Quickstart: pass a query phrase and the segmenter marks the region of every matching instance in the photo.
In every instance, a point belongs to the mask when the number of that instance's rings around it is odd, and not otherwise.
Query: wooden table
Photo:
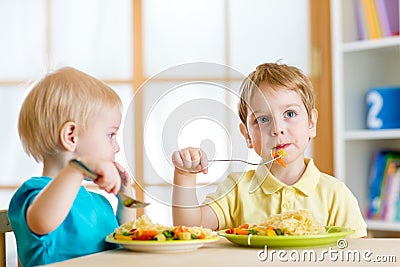
[[[293,265],[300,266],[340,264],[346,266],[400,266],[400,239],[380,239],[376,238],[354,239],[347,240],[348,244],[347,248],[340,249],[334,244],[330,246],[298,249],[300,248],[288,248],[284,249],[274,248],[268,248],[265,250],[258,248],[241,247],[231,243],[224,238],[214,243],[210,243],[196,250],[188,252],[164,253],[140,252],[136,252],[123,249],[117,249],[94,254],[65,261],[47,266],[61,267],[73,266],[104,267],[131,266],[135,267],[170,266],[178,267],[183,266],[187,267],[238,266],[260,266]],[[268,255],[267,259],[264,257]]]

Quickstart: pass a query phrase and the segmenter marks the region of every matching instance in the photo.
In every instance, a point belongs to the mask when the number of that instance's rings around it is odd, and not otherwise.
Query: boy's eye
[[[116,137],[116,133],[112,133],[108,134],[109,138],[112,139]]]
[[[269,121],[268,117],[264,116],[261,116],[256,119],[257,123],[262,124],[268,123]]]
[[[292,118],[296,116],[296,113],[293,111],[287,111],[284,116],[284,117],[288,118]]]

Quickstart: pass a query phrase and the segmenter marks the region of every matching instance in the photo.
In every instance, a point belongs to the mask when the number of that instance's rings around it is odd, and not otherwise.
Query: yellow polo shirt
[[[289,186],[276,179],[269,171],[265,165],[259,166],[257,170],[253,170],[243,173],[231,173],[218,187],[215,193],[209,194],[206,198],[204,202],[210,206],[217,215],[219,224],[219,229],[224,229],[238,226],[244,223],[254,224],[258,224],[266,221],[269,216],[291,210],[307,209],[311,212],[318,223],[325,226],[339,226],[352,228],[356,232],[350,237],[363,237],[367,235],[367,227],[360,210],[357,200],[345,184],[337,179],[326,174],[320,172],[314,164],[312,159],[304,159],[307,166],[301,178],[294,184]]]

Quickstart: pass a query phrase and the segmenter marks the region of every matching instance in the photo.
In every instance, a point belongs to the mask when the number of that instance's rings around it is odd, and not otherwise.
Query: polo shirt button
[[[286,196],[288,196],[293,192],[289,189],[284,189],[283,194]]]

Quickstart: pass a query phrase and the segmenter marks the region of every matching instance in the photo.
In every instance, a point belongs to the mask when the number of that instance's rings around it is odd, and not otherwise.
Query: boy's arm
[[[197,150],[189,148],[179,152],[175,152],[173,156],[173,161],[175,166],[173,191],[172,198],[172,203],[173,225],[198,226],[202,226],[207,228],[216,229],[218,228],[218,222],[216,214],[213,211],[208,205],[200,206],[198,202],[196,190],[196,179],[197,173],[190,170],[202,171],[203,173],[207,173],[207,160],[204,155],[198,153]],[[197,153],[202,159],[196,157]],[[186,162],[190,159],[190,163]],[[185,155],[187,155],[186,160]]]

